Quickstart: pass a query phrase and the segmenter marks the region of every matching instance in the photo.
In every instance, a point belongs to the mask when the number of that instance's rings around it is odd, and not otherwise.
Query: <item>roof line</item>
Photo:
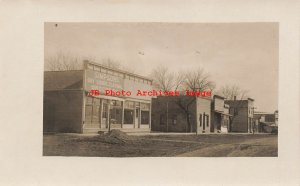
[[[109,67],[102,64],[97,63],[92,61],[86,60],[83,61],[94,65],[99,66],[103,68],[105,68],[109,70],[117,71],[118,72],[123,73],[134,76],[144,79],[148,80],[153,81],[153,79],[143,76],[136,74],[126,71],[122,70]]]
[[[45,72],[60,72],[73,71],[83,71],[83,69],[79,70],[58,70],[44,71]]]

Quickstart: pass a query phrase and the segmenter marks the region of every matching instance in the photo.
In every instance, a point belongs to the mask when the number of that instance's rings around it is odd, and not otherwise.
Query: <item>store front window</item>
[[[149,124],[149,111],[141,111],[141,124]]]
[[[90,125],[99,125],[100,123],[100,99],[91,97],[87,97],[86,99],[85,114],[85,124]]]
[[[149,121],[150,119],[150,115],[149,117],[150,113],[150,104],[148,103],[140,103],[141,113],[141,124],[147,125],[151,122]]]
[[[124,124],[133,124],[134,122],[134,113],[135,103],[132,101],[125,101],[124,110]]]
[[[134,110],[128,109],[124,109],[124,123],[127,124],[133,124],[133,120]]]
[[[122,122],[122,102],[120,101],[113,100],[111,104],[111,109],[110,113],[111,119],[112,124],[121,124]]]

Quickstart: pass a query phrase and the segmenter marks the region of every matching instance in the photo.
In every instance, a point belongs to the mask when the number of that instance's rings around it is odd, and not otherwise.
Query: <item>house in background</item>
[[[212,109],[211,114],[211,132],[214,133],[228,133],[230,130],[230,118],[228,117],[232,116],[229,114],[229,105],[227,104],[225,104],[224,97],[218,96],[219,95],[214,95],[212,100],[212,104],[211,109]]]
[[[194,132],[198,134],[203,133],[210,133],[211,127],[211,97],[182,96],[159,96],[156,98],[152,98],[151,131],[170,132],[181,132],[185,133]]]
[[[278,129],[278,112],[277,110],[273,113],[266,112],[262,112],[256,111],[254,114],[255,121],[257,128],[257,132],[262,133],[269,133],[276,132]]]
[[[278,111],[277,109],[274,113],[275,117],[275,124],[278,128],[278,114],[279,116]]]
[[[228,104],[230,108],[229,109],[229,114],[232,115],[231,119],[230,132],[234,132],[249,133],[253,132],[254,129],[253,126],[254,119],[253,121],[254,107],[254,99],[249,98],[245,100],[236,100],[238,99],[230,100],[225,100],[225,104]]]

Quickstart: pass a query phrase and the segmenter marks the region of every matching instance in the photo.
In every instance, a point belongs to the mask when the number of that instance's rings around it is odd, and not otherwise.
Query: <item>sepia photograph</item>
[[[253,0],[249,1],[231,0],[163,0],[90,0],[86,1],[32,0],[20,0],[16,1],[0,0],[0,76],[1,88],[0,121],[1,125],[0,146],[0,186],[40,186],[79,186],[83,185],[94,186],[163,186],[300,186],[300,116],[300,63],[299,0]]]
[[[127,157],[278,157],[279,114],[278,105],[279,22],[201,23],[134,22],[123,23],[112,22],[44,22],[44,29],[43,131],[43,156]]]

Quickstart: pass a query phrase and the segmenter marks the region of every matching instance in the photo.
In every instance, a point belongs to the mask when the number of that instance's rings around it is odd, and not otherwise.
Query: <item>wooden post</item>
[[[133,109],[134,109],[133,112],[133,120],[134,128],[137,128],[136,121],[136,102],[134,102]]]
[[[111,126],[111,121],[110,116],[111,118],[110,110],[111,104],[111,100],[109,100],[108,107],[107,115],[108,125],[108,132],[110,132]]]
[[[102,128],[102,127],[101,124],[102,126],[102,122],[103,116],[102,118],[103,112],[103,99],[100,99],[100,117],[99,115],[100,123],[100,128]]]
[[[86,92],[85,94],[86,88],[86,70],[87,62],[84,62],[83,78],[83,95],[82,100],[83,98],[82,103],[82,110],[81,125],[81,133],[83,133],[83,129],[85,124],[85,112],[86,96]]]
[[[124,111],[125,101],[122,101],[122,115],[121,124],[121,128],[123,128],[124,120]]]
[[[151,112],[152,106],[152,102],[150,102],[150,105],[149,110],[150,108],[149,113],[149,126],[151,132]]]
[[[138,122],[138,128],[142,128],[140,127],[141,123],[141,104],[139,104],[139,109]]]

